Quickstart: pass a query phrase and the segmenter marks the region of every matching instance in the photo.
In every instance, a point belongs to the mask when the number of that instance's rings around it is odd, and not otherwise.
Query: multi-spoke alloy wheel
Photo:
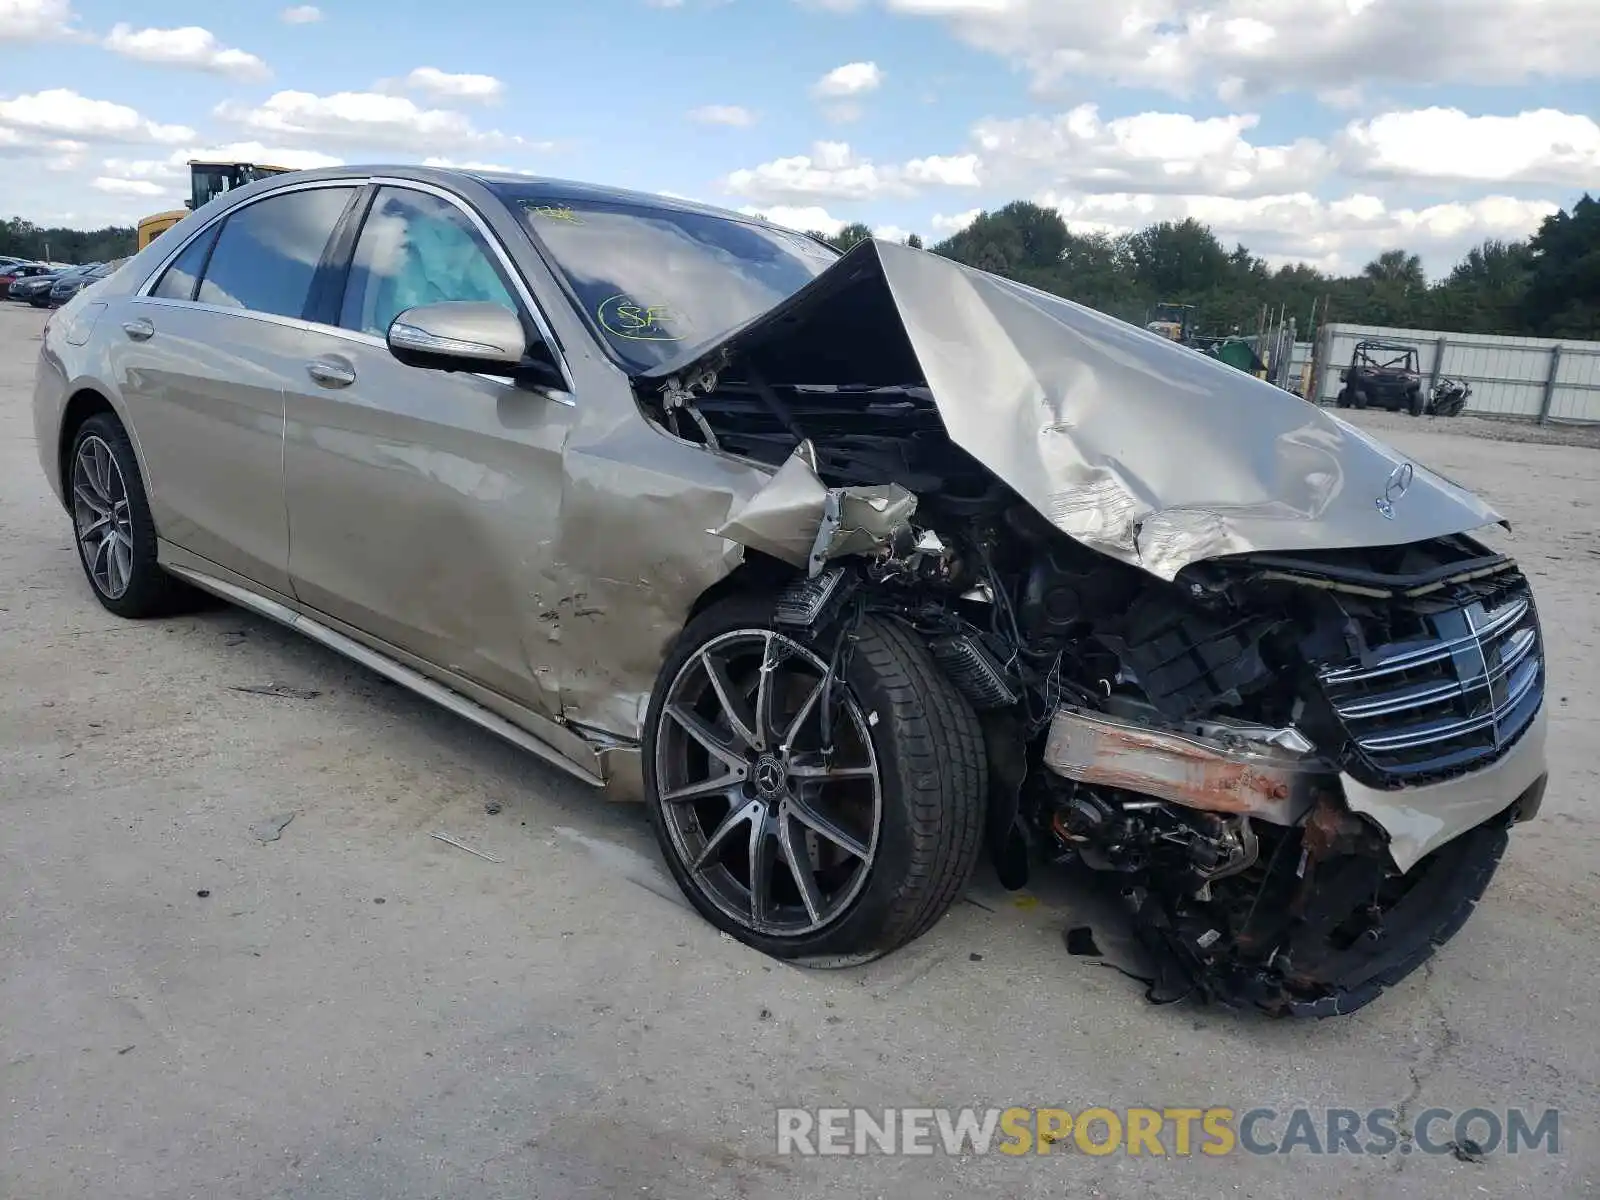
[[[101,595],[112,600],[120,599],[127,591],[132,577],[133,537],[127,485],[110,446],[100,436],[92,435],[81,438],[75,455],[71,479],[72,512],[79,547],[92,584]]]
[[[987,765],[980,726],[969,705],[939,671],[920,637],[900,623],[868,615],[847,632],[774,629],[771,599],[743,595],[723,601],[698,617],[681,634],[659,675],[645,726],[644,767],[652,818],[668,867],[697,910],[721,929],[768,953],[817,965],[861,962],[889,952],[932,926],[961,892],[977,858],[984,822]]]
[[[705,892],[730,919],[758,933],[797,936],[823,928],[847,909],[867,878],[877,846],[882,814],[881,785],[868,727],[857,703],[836,691],[833,705],[824,704],[826,665],[817,655],[780,633],[762,628],[730,631],[707,643],[679,670],[668,691],[655,761],[664,821],[676,849]],[[831,731],[823,728],[824,708],[834,708]]]
[[[103,412],[90,416],[75,432],[70,447],[63,457],[63,484],[81,564],[98,600],[108,610],[122,617],[139,618],[166,614],[190,605],[196,595],[161,568],[158,561],[157,536],[130,436],[113,413]]]

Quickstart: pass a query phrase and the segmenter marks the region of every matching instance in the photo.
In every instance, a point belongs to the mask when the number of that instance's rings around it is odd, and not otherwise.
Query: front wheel
[[[774,625],[772,600],[743,596],[716,606],[687,626],[662,669],[650,705],[642,751],[652,823],[668,865],[693,906],[718,928],[767,954],[820,966],[860,963],[885,955],[929,929],[959,896],[976,865],[984,826],[987,769],[981,730],[972,709],[935,665],[919,637],[898,622],[867,616],[849,634],[839,676],[828,682],[838,631],[815,638]]]

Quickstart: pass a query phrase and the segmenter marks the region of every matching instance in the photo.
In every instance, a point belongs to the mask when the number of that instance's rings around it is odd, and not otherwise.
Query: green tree
[[[914,232],[908,235],[905,243],[908,247],[919,250],[924,248],[923,239]]]
[[[1530,242],[1531,272],[1526,298],[1527,319],[1538,332],[1546,336],[1600,339],[1600,204],[1586,193],[1571,209],[1546,218]]]
[[[873,237],[872,229],[866,224],[857,222],[844,226],[837,235],[827,240],[840,251],[847,251],[856,245]]]

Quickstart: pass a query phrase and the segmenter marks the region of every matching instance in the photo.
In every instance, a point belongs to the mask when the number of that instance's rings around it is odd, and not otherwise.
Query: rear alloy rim
[[[119,599],[127,590],[131,579],[133,538],[125,480],[109,445],[98,436],[90,435],[80,443],[75,459],[72,477],[72,499],[75,530],[80,550],[94,586],[106,599]]]
[[[824,705],[826,664],[803,646],[772,630],[743,628],[708,641],[679,671],[669,687],[656,733],[656,780],[664,823],[677,856],[704,895],[732,921],[757,934],[789,938],[811,934],[837,920],[850,906],[867,880],[878,849],[882,815],[882,781],[867,721],[843,684],[835,683]],[[832,709],[833,738],[824,739],[823,708]]]

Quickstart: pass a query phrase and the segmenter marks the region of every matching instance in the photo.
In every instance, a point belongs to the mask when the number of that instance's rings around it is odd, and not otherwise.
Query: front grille
[[[1514,574],[1509,582],[1487,588],[1462,605],[1417,616],[1416,635],[1373,648],[1359,660],[1324,669],[1319,676],[1322,689],[1347,734],[1356,760],[1376,783],[1398,784],[1420,782],[1418,776],[1447,777],[1489,764],[1514,742],[1537,714],[1544,691],[1544,666],[1537,612],[1526,582]]]

